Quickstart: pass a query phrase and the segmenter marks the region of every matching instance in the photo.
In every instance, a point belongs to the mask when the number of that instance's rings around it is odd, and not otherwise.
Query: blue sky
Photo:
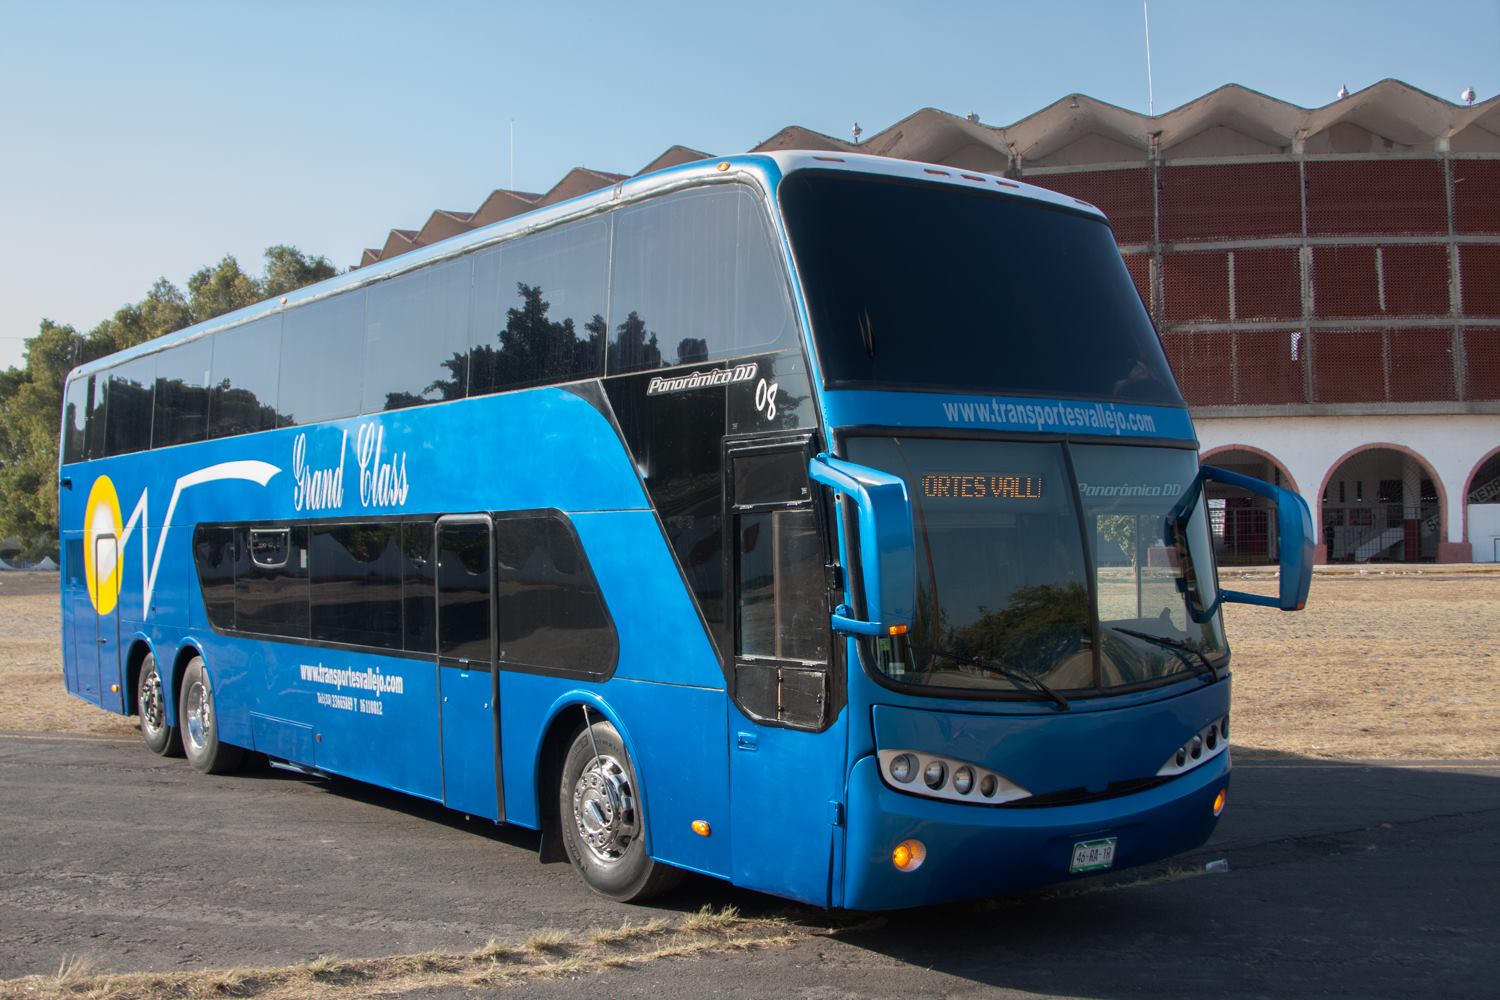
[[[632,173],[674,142],[716,153],[740,152],[792,123],[845,137],[856,119],[870,135],[925,105],[1006,125],[1074,91],[1144,112],[1148,103],[1140,0],[1075,0],[1069,3],[634,3],[137,2],[130,4],[0,0],[0,215],[11,235],[0,252],[0,366],[20,363],[22,341],[44,317],[87,328],[143,294],[160,275],[181,285],[193,270],[230,253],[258,274],[264,247],[285,241],[347,267],[392,227],[418,228],[434,208],[473,210],[493,188],[509,185],[508,131],[515,119],[515,186],[544,191],[575,164]],[[1500,93],[1500,0],[1215,3],[1207,0],[1151,0],[1155,110],[1166,111],[1225,83],[1236,82],[1307,107],[1330,103],[1341,83],[1354,90],[1393,76],[1451,101],[1471,85],[1482,100]]]

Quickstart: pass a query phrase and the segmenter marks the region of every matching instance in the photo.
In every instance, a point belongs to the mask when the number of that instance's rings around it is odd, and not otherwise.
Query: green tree
[[[260,295],[265,298],[279,297],[307,285],[333,277],[339,272],[324,256],[311,257],[288,245],[276,245],[265,250],[266,267],[265,274],[261,282]]]
[[[262,280],[245,273],[232,255],[196,272],[188,280],[186,293],[165,278],[159,279],[139,302],[127,304],[83,335],[74,328],[43,319],[36,335],[26,340],[23,366],[0,371],[0,536],[17,536],[25,557],[57,556],[57,459],[63,392],[67,373],[76,366],[114,352],[334,275],[335,268],[323,257],[309,257],[291,246],[279,245],[266,250],[266,273]]]
[[[241,269],[233,255],[227,255],[216,264],[202,269],[190,276],[187,283],[190,309],[193,321],[200,322],[254,304],[263,298],[259,283]]]

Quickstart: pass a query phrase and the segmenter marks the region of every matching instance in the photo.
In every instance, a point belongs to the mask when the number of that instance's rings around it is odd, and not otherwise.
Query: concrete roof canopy
[[[535,208],[541,196],[539,194],[501,189],[495,189],[485,200],[473,215],[471,222],[475,229],[517,215]]]
[[[678,144],[668,148],[634,174],[635,176],[683,164],[713,158],[711,154]]]
[[[627,179],[627,175],[595,170],[579,166],[574,168],[536,202],[537,207],[555,204],[614,184]]]
[[[436,210],[418,233],[415,242],[421,245],[427,245],[467,231],[473,227],[474,213],[445,210]]]

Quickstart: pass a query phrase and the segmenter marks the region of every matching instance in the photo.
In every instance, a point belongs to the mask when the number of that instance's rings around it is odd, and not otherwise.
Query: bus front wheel
[[[202,657],[194,657],[185,668],[182,683],[179,710],[179,725],[184,750],[189,763],[198,771],[208,774],[223,774],[237,769],[243,761],[243,751],[238,747],[221,742],[217,727],[217,715],[209,676]]]
[[[597,893],[619,901],[643,900],[670,890],[681,879],[682,871],[649,858],[644,839],[644,817],[635,770],[617,731],[610,723],[601,721],[584,728],[574,740],[563,765],[559,791],[559,810],[563,841],[570,859],[588,886]]]
[[[145,743],[153,753],[168,757],[182,757],[183,751],[177,728],[168,722],[166,716],[166,697],[161,676],[154,655],[148,652],[140,666],[137,678],[136,693],[136,703],[139,716],[139,728]]]

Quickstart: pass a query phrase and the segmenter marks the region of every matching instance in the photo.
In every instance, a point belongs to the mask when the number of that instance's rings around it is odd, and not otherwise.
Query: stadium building
[[[1017,178],[1092,202],[1110,215],[1125,262],[1161,333],[1167,354],[1192,410],[1206,461],[1299,489],[1314,509],[1319,562],[1500,562],[1500,97],[1470,107],[1451,103],[1390,79],[1316,109],[1301,108],[1232,84],[1159,116],[1143,115],[1073,94],[1004,128],[925,108],[857,144],[791,125],[754,149],[809,149],[885,155]],[[364,264],[617,182],[623,175],[576,168],[544,195],[497,190],[474,212],[437,211],[420,230],[392,230],[383,247],[364,251]],[[1250,500],[1223,496],[1213,503],[1222,563],[1274,560],[1272,513]],[[640,173],[710,155],[675,145]]]

